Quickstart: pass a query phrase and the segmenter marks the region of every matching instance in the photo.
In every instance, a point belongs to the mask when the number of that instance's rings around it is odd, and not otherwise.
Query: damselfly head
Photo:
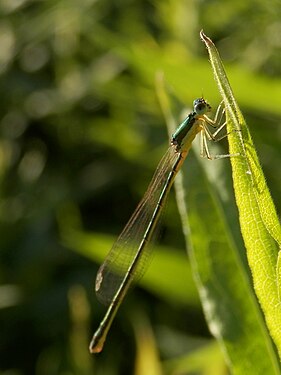
[[[199,98],[195,100],[194,100],[193,104],[194,110],[197,114],[202,115],[206,113],[211,111],[211,106],[206,102],[204,98]]]

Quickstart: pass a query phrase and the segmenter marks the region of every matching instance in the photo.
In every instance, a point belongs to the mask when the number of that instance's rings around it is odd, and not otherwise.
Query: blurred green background
[[[248,122],[278,211],[281,211],[280,193],[281,131],[281,9],[279,1],[211,1],[61,0],[56,1],[0,0],[0,88],[1,92],[0,163],[1,180],[0,229],[1,282],[0,291],[0,373],[5,375],[94,374],[228,374],[222,354],[208,332],[185,252],[185,243],[172,191],[159,234],[161,247],[155,246],[155,256],[145,277],[127,298],[114,323],[102,354],[93,357],[88,351],[89,341],[105,311],[94,296],[94,279],[100,263],[142,196],[158,162],[168,145],[167,131],[155,90],[155,74],[163,71],[167,83],[182,104],[182,109],[190,108],[193,100],[203,94],[215,108],[220,101],[205,48],[198,37],[201,29],[215,42],[224,62],[237,99]],[[176,279],[177,288],[169,288],[171,278]]]

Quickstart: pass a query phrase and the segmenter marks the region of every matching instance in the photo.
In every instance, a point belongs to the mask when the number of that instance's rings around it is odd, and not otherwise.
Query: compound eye
[[[199,112],[205,111],[203,110],[207,107],[202,103],[199,103],[196,107],[196,111]]]

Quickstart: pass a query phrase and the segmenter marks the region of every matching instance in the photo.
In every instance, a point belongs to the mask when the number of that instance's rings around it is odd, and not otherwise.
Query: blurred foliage
[[[279,1],[178,1],[174,0],[148,1],[124,0],[119,1],[71,0],[0,0],[0,88],[1,92],[0,117],[1,226],[0,311],[1,332],[0,345],[0,371],[4,374],[124,374],[139,373],[147,356],[140,350],[147,345],[156,347],[149,353],[155,373],[180,374],[188,373],[209,374],[227,373],[222,356],[210,337],[194,290],[181,299],[187,286],[182,281],[182,291],[173,299],[170,291],[158,293],[152,288],[137,288],[128,297],[113,326],[103,353],[96,357],[89,357],[87,344],[104,311],[93,296],[93,283],[100,260],[99,249],[105,249],[126,222],[143,193],[158,162],[167,145],[167,137],[163,117],[155,94],[154,79],[156,71],[163,70],[167,81],[183,103],[187,106],[203,92],[214,106],[220,101],[213,79],[206,52],[199,38],[199,32],[202,27],[216,44],[227,67],[233,87],[253,135],[278,212],[281,208],[280,162],[281,76],[280,52],[281,10]],[[182,256],[185,244],[172,195],[162,222],[163,229],[161,240],[170,250],[171,257]],[[101,242],[99,248],[82,251],[90,232],[91,237]],[[165,280],[169,264],[167,260],[158,272]],[[135,344],[134,331],[142,334]],[[210,352],[215,363],[209,367]]]

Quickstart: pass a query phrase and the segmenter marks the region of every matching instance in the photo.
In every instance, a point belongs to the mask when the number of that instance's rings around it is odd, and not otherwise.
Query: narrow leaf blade
[[[212,41],[201,31],[201,37],[207,48],[214,73],[215,79],[225,104],[227,118],[229,149],[230,154],[240,154],[231,158],[233,182],[237,206],[239,211],[240,226],[247,252],[247,257],[252,274],[255,291],[265,315],[267,326],[281,356],[281,319],[280,296],[278,291],[277,270],[277,259],[281,241],[281,233],[280,224],[262,171],[259,162],[247,125],[235,99],[218,52]]]

